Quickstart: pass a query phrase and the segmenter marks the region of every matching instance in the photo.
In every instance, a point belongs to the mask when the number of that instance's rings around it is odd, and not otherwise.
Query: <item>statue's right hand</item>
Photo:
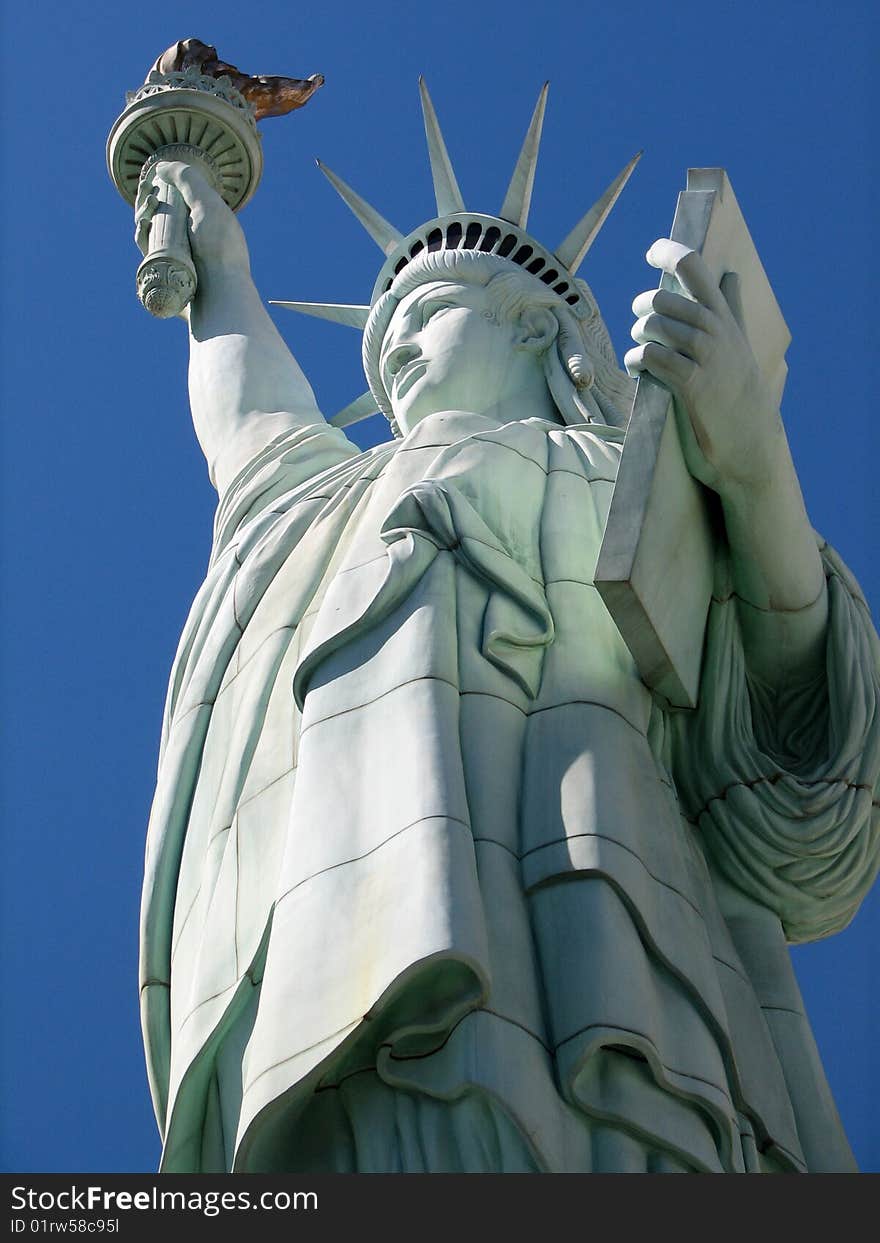
[[[135,206],[135,240],[142,253],[146,254],[149,242],[149,226],[158,206],[157,191],[163,183],[173,185],[179,192],[187,207],[189,215],[189,234],[194,261],[199,268],[219,268],[249,272],[249,257],[246,241],[240,225],[232,211],[197,168],[182,162],[160,160],[141,183]]]

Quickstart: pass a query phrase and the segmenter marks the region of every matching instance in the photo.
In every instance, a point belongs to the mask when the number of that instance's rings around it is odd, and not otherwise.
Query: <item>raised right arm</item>
[[[238,473],[264,446],[286,430],[324,422],[307,379],[276,329],[254,286],[245,238],[236,217],[197,170],[182,163],[159,162],[152,177],[177,186],[190,212],[190,240],[198,278],[197,292],[187,311],[190,339],[189,391],[192,415],[197,437],[207,460],[211,481],[221,494]],[[152,207],[148,186],[139,197],[137,239],[143,250]]]

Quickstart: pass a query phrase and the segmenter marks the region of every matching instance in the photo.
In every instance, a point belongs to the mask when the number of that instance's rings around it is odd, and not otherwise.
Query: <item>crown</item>
[[[594,311],[585,285],[575,275],[643,153],[637,152],[553,252],[547,249],[526,231],[533,190],[549,83],[542,86],[503,203],[497,216],[467,211],[427,87],[420,77],[419,89],[438,214],[405,236],[320,160],[318,166],[385,256],[368,305],[273,300],[273,305],[363,330],[374,306],[408,264],[424,252],[466,250],[494,255],[524,269],[553,290],[577,319],[587,319]],[[342,428],[376,412],[376,401],[369,390],[329,421]]]

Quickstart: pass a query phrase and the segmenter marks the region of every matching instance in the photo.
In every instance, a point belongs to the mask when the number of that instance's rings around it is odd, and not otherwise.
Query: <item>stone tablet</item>
[[[667,390],[649,375],[639,381],[606,530],[594,579],[647,684],[679,708],[696,706],[705,629],[714,576],[715,501],[687,470],[675,425],[673,403]],[[791,338],[724,169],[688,169],[687,188],[679,196],[670,238],[699,252],[719,282],[730,271],[740,276],[740,321],[764,377],[779,402],[788,372],[784,356]],[[664,275],[661,286],[683,292],[674,278]]]

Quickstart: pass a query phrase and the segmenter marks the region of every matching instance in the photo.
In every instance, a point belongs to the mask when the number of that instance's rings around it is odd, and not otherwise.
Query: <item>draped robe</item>
[[[168,1171],[237,1169],[844,1170],[854,1167],[792,974],[786,942],[825,936],[848,923],[877,871],[878,647],[866,607],[848,571],[824,548],[830,604],[826,675],[776,698],[749,678],[723,563],[709,620],[699,709],[672,713],[650,695],[592,582],[622,443],[620,430],[444,412],[422,421],[405,439],[363,453],[324,423],[280,435],[247,465],[220,500],[209,572],[192,608],[172,671],[148,842],[142,923],[141,998],[150,1077]]]

